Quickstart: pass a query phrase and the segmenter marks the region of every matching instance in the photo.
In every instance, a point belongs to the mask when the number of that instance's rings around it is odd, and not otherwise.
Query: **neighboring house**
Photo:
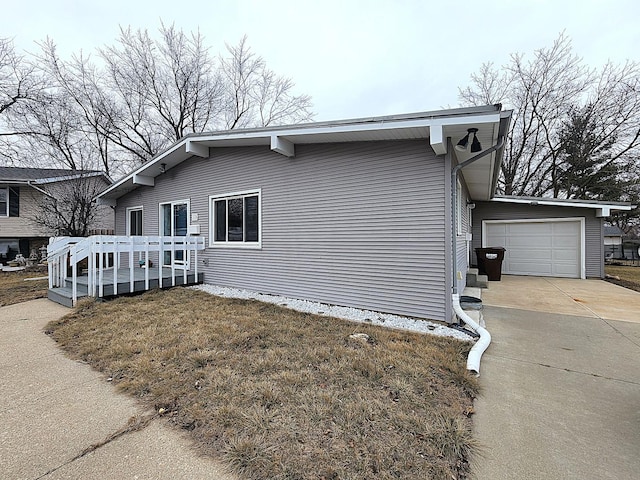
[[[0,167],[0,263],[12,259],[19,253],[26,257],[30,256],[31,251],[47,244],[50,237],[57,232],[47,230],[33,222],[37,209],[45,196],[55,197],[56,192],[74,185],[77,181],[93,181],[100,182],[100,189],[106,188],[112,181],[101,172],[91,171],[76,171],[65,169],[53,169],[6,167]],[[113,214],[111,210],[101,206],[99,220],[93,228],[113,231]]]
[[[618,226],[604,226],[604,233],[603,237],[604,253],[606,259],[622,258],[625,255],[622,247],[623,241],[623,232]]]
[[[508,206],[492,201],[501,164],[501,145],[509,127],[510,113],[497,105],[382,117],[189,135],[103,192],[97,200],[115,208],[117,235],[198,235],[206,237],[207,248],[198,254],[198,270],[204,272],[206,283],[430,319],[449,321],[453,318],[452,290],[463,290],[473,245],[480,245],[483,233],[475,213]],[[602,217],[610,206],[588,208],[549,206],[553,214],[535,210],[532,215],[575,218],[580,213],[580,242],[585,236],[600,235],[599,257],[601,262]],[[575,273],[575,277],[602,276],[602,267]],[[459,175],[451,175],[455,166],[479,156],[476,161],[461,168]],[[189,266],[190,259],[174,258],[173,266]],[[171,255],[166,255],[162,263],[171,264]],[[516,217],[523,218],[522,212],[513,212]]]

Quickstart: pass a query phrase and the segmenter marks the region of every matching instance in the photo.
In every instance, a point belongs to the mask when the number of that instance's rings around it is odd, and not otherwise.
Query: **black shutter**
[[[20,187],[9,187],[9,217],[19,217],[19,195]]]

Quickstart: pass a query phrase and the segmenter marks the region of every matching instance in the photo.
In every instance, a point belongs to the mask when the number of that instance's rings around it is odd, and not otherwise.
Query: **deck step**
[[[64,306],[69,307],[73,307],[72,294],[72,289],[67,287],[57,287],[49,289],[47,297],[51,300]],[[78,300],[79,299],[87,296],[86,291],[81,293],[82,292],[78,291],[77,296]]]
[[[484,288],[488,288],[488,279],[487,275],[480,274],[477,268],[469,268],[466,277],[466,285],[473,287]]]

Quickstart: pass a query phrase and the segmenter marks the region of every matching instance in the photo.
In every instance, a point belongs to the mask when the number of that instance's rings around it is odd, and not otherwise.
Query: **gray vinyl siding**
[[[603,218],[596,217],[594,209],[551,206],[500,203],[496,202],[478,202],[473,212],[473,245],[474,252],[471,257],[475,259],[475,248],[481,247],[482,235],[482,220],[503,220],[581,217],[585,218],[585,268],[587,277],[604,278],[603,231]]]
[[[42,201],[42,193],[27,186],[21,186],[19,187],[12,187],[19,189],[19,216],[12,217],[4,216],[0,217],[0,238],[15,238],[46,237],[52,233],[34,223],[32,219],[34,216],[38,207],[38,203]],[[0,188],[7,187],[0,184]]]
[[[463,181],[461,181],[462,188],[461,221],[462,230],[456,234],[456,263],[457,271],[461,273],[461,278],[458,277],[456,272],[458,294],[462,294],[466,285],[466,275],[468,268],[468,248],[466,238],[466,234],[470,232],[470,219],[469,210],[467,204],[469,198],[467,189]]]
[[[144,206],[144,234],[158,235],[158,203],[189,199],[191,215],[197,214],[202,234],[209,240],[210,196],[260,189],[262,206],[262,249],[207,248],[199,257],[209,261],[208,267],[199,262],[207,283],[417,317],[445,320],[448,309],[446,251],[445,209],[449,203],[445,199],[446,161],[434,154],[426,141],[362,142],[334,144],[296,145],[296,157],[288,158],[271,151],[268,147],[213,148],[208,160],[194,157],[156,178],[155,187],[141,187],[118,200],[116,227],[118,235],[126,232],[125,207]]]

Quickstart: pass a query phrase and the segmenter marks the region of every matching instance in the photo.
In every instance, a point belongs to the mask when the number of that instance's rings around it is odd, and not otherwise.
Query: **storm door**
[[[166,203],[160,205],[160,214],[161,218],[160,227],[160,232],[162,236],[186,236],[188,231],[189,209],[189,203],[185,201]],[[172,259],[172,251],[165,251],[163,257],[163,265],[165,266],[188,267],[189,256],[187,251],[187,256],[178,242],[175,246]]]

